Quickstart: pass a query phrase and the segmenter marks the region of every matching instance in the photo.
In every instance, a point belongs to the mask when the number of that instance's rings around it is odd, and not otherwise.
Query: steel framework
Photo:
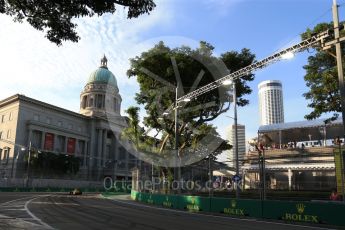
[[[260,69],[270,64],[280,60],[283,56],[289,53],[295,53],[303,51],[308,48],[313,47],[322,47],[325,43],[325,39],[333,35],[333,30],[326,30],[326,31],[316,34],[305,40],[301,41],[301,42],[283,50],[277,52],[272,55],[241,69],[227,75],[217,80],[199,88],[189,93],[182,96],[177,99],[177,104],[187,99],[192,99],[197,97],[205,93],[215,89],[223,85],[224,82],[228,80],[233,80],[237,79],[258,69]]]

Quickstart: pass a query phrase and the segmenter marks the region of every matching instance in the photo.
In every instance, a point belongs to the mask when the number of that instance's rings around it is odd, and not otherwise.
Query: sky
[[[311,28],[321,22],[330,22],[332,18],[331,10],[332,0],[177,0],[158,0],[156,9],[149,15],[144,15],[136,19],[127,20],[125,11],[120,7],[114,15],[107,14],[101,17],[83,18],[76,19],[81,40],[77,43],[65,42],[59,47],[47,40],[43,32],[37,31],[26,23],[16,23],[8,16],[0,14],[0,100],[19,93],[75,112],[79,112],[79,96],[91,72],[99,66],[100,58],[105,54],[108,59],[108,67],[116,76],[122,98],[122,115],[125,115],[123,111],[130,106],[135,105],[134,95],[138,90],[138,86],[134,78],[128,79],[125,72],[129,67],[129,59],[152,47],[156,43],[161,40],[172,46],[188,45],[194,47],[202,40],[211,43],[215,48],[216,56],[231,50],[239,51],[243,48],[249,48],[256,56],[257,60],[263,59],[278,50],[301,41],[299,35],[307,28]],[[257,83],[266,80],[281,80],[283,87],[285,122],[304,120],[304,116],[310,111],[302,94],[307,91],[303,77],[305,73],[303,66],[307,64],[308,52],[296,54],[294,59],[273,64],[255,73],[255,81],[248,83],[253,90],[252,94],[246,97],[250,100],[250,105],[238,109],[238,123],[246,125],[246,138],[255,137],[259,126],[258,94]],[[220,134],[225,138],[227,126],[234,122],[225,115],[233,116],[233,109],[222,115],[213,122]],[[341,21],[345,19],[345,0],[338,0]]]

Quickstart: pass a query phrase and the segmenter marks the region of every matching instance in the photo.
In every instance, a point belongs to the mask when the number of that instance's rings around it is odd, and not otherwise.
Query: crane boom
[[[332,35],[332,30],[326,30],[326,31],[316,34],[305,40],[301,41],[301,42],[283,50],[277,52],[272,55],[243,68],[227,75],[217,80],[199,88],[177,99],[177,104],[188,98],[188,99],[192,99],[197,97],[205,93],[215,89],[223,85],[224,81],[237,79],[256,70],[264,67],[268,65],[281,59],[284,54],[300,52],[304,50],[317,44],[319,45],[324,43],[324,39]]]

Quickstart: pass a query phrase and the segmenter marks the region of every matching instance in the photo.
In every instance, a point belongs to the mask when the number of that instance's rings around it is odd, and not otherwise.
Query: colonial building
[[[46,153],[58,155],[73,156],[79,160],[79,169],[76,178],[84,180],[101,180],[105,176],[110,176],[117,179],[130,177],[130,168],[134,167],[135,159],[120,143],[119,139],[121,130],[126,127],[126,119],[120,115],[121,99],[116,79],[112,72],[108,70],[106,56],[101,59],[101,65],[90,76],[80,96],[80,114],[18,94],[0,101],[0,178],[22,178],[28,175],[27,161],[28,162],[29,149],[35,150],[37,154]]]

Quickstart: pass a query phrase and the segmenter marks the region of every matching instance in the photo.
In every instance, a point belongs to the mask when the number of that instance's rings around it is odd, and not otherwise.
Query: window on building
[[[46,124],[51,124],[51,118],[48,117],[46,121],[48,123]]]
[[[10,151],[10,148],[7,147],[3,149],[3,152],[1,156],[1,160],[2,164],[7,164],[8,162],[9,155]]]
[[[5,115],[2,115],[1,118],[1,123],[4,123],[5,121]]]
[[[96,100],[97,104],[97,108],[102,108],[103,104],[103,95],[99,94],[98,94],[96,98],[98,98]]]
[[[57,125],[60,127],[62,127],[62,121],[58,121]]]
[[[13,117],[13,113],[11,111],[9,114],[9,121],[12,121]]]
[[[0,139],[1,141],[2,137],[3,132],[1,130],[0,132]]]
[[[11,130],[8,130],[7,133],[7,139],[10,139],[11,137]]]
[[[68,124],[68,129],[72,130],[73,126],[72,124]]]

